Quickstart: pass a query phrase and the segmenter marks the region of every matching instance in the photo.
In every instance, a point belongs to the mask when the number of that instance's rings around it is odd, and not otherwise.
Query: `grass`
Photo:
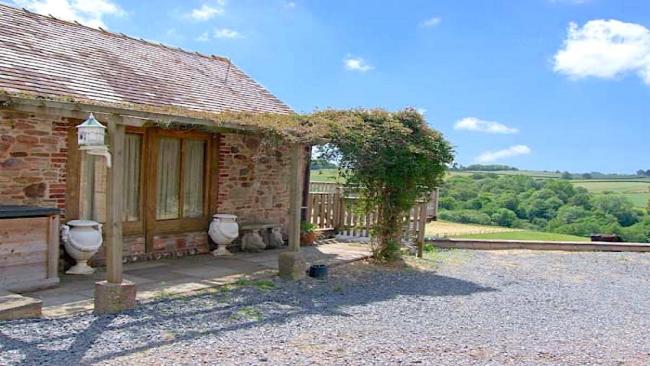
[[[250,279],[240,279],[235,282],[235,286],[246,287],[254,287],[260,290],[266,291],[274,289],[277,286],[271,280],[265,279],[252,280]]]
[[[508,228],[506,227],[490,226],[471,224],[465,224],[442,221],[433,221],[435,222],[428,223],[426,227],[426,231],[425,235],[431,237],[451,237],[459,235],[478,234],[483,234],[499,232],[507,232],[518,231],[518,229]]]
[[[453,237],[460,239],[482,239],[505,240],[527,240],[550,241],[589,241],[589,238],[563,234],[545,232],[525,231],[513,231],[509,232],[504,232],[488,233],[476,234],[460,235]]]
[[[575,180],[571,182],[576,186],[582,187],[594,194],[605,194],[609,192],[615,193],[623,195],[633,202],[636,207],[645,208],[650,198],[650,180],[638,178],[636,179],[618,179],[596,180]]]
[[[310,180],[314,182],[331,182],[333,183],[339,181],[340,179],[338,172],[338,169],[321,169],[319,170],[312,170],[310,174]]]

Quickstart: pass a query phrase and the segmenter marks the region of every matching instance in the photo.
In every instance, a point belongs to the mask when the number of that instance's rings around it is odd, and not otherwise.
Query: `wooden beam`
[[[106,233],[106,256],[107,278],[107,282],[118,284],[122,282],[123,276],[122,260],[123,244],[122,226],[123,216],[123,196],[124,153],[125,131],[125,126],[114,121],[108,122],[108,130],[110,145],[110,151],[112,155],[112,166],[107,169],[107,214],[105,227]]]
[[[289,221],[289,250],[294,251],[300,251],[300,229],[301,219],[302,197],[302,192],[304,180],[303,165],[304,167],[304,145],[296,144],[290,148],[291,160],[289,183],[290,202]]]
[[[103,120],[112,115],[119,115],[123,117],[122,124],[128,124],[135,127],[142,127],[149,121],[159,122],[168,124],[172,123],[181,124],[203,126],[211,128],[216,132],[219,130],[232,130],[242,132],[259,132],[261,128],[251,125],[246,125],[235,122],[221,122],[218,126],[213,120],[156,112],[151,112],[129,109],[126,107],[115,106],[95,105],[88,102],[73,102],[43,99],[37,99],[19,96],[0,95],[0,109],[5,108],[9,108],[34,113],[45,113],[80,119],[85,119],[90,111]]]

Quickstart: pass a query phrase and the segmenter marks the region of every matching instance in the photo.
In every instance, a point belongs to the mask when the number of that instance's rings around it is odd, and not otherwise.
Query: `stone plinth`
[[[135,308],[136,302],[136,287],[134,283],[125,280],[120,283],[110,283],[106,281],[96,282],[95,286],[94,307],[95,314],[103,314],[114,313]]]
[[[279,254],[279,276],[284,279],[293,280],[298,280],[304,278],[306,275],[306,270],[307,266],[304,258],[299,251],[289,251]]]

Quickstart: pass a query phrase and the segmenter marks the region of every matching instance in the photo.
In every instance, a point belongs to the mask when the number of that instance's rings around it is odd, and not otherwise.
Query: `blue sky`
[[[135,36],[205,53],[226,56],[298,112],[308,112],[318,108],[378,107],[396,109],[411,106],[422,110],[432,127],[443,132],[456,147],[458,162],[465,165],[479,162],[507,164],[529,169],[618,172],[632,172],[650,166],[650,2],[643,0],[574,0],[450,1],[238,0],[139,1],[129,0],[1,0],[10,3]]]

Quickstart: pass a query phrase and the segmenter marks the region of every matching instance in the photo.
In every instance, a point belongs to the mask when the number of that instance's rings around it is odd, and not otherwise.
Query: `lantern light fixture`
[[[91,112],[87,119],[81,124],[77,126],[78,143],[80,150],[86,151],[89,155],[95,155],[104,156],[108,162],[106,164],[110,169],[111,165],[111,155],[104,141],[106,132],[106,127],[97,120]]]
[[[78,131],[78,142],[79,146],[100,146],[104,145],[104,140],[106,127],[97,121],[92,113],[90,113],[89,117],[81,124],[76,127]]]

